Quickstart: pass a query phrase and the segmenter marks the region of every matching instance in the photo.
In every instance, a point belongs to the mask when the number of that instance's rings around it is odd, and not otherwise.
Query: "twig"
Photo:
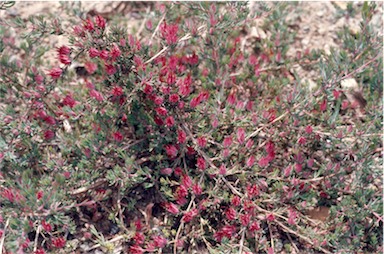
[[[164,14],[160,20],[157,26],[152,34],[152,35],[149,41],[149,44],[151,44],[153,39],[155,35],[159,29],[159,28],[165,17],[166,13],[164,13]]]
[[[243,244],[244,246],[245,231],[246,231],[245,229],[247,228],[243,227],[242,229],[242,233],[241,238],[239,245],[240,245],[238,254],[242,254]]]
[[[9,224],[9,218],[7,218],[4,228],[2,236],[0,242],[0,254],[2,254],[3,250],[3,247],[5,239],[6,231]]]
[[[184,223],[181,218],[181,222],[178,228],[175,238],[173,253],[176,254],[177,254],[177,244],[179,236],[181,231],[184,226]],[[188,212],[191,209],[193,201],[194,201],[194,197],[192,197],[191,201],[190,201],[186,211]]]
[[[271,228],[270,223],[268,220],[267,223],[270,235],[271,247],[273,251],[274,249],[274,244],[272,232]]]
[[[40,224],[37,228],[34,242],[34,249],[33,247],[34,253],[35,253],[37,249],[38,241],[38,237],[40,233],[41,229],[41,225]]]
[[[299,253],[299,250],[295,243],[293,241],[291,235],[290,237],[290,233],[286,233],[288,238],[290,241],[297,254]]]
[[[297,232],[289,228],[279,221],[277,220],[275,220],[276,224],[277,224],[281,227],[286,231],[294,235],[295,235],[305,241],[313,246],[314,246],[314,243],[308,237],[304,236]],[[331,254],[333,253],[319,246],[318,249],[327,254]]]

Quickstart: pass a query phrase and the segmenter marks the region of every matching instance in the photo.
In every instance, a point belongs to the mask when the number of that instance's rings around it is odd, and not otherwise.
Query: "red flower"
[[[252,232],[257,231],[261,229],[260,224],[256,221],[255,221],[249,226],[249,230]]]
[[[185,213],[182,219],[182,221],[187,223],[193,220],[193,218],[197,216],[198,214],[198,210],[195,208],[191,210],[190,211]]]
[[[84,66],[86,70],[89,74],[93,74],[97,69],[97,64],[93,62],[86,62],[84,65]]]
[[[172,168],[163,168],[161,171],[161,173],[167,175],[171,175],[173,171]]]
[[[111,92],[113,96],[119,96],[123,95],[123,90],[120,86],[117,86],[113,87],[113,88]]]
[[[206,168],[206,162],[204,158],[200,157],[197,159],[197,167],[201,170],[205,170]]]
[[[51,232],[52,231],[52,227],[51,224],[47,223],[44,219],[41,224],[42,224],[43,229],[47,232]]]
[[[100,102],[104,100],[104,98],[101,93],[93,89],[91,91],[90,89],[90,93],[89,91],[91,97],[96,99],[96,100]]]
[[[151,94],[153,90],[152,86],[148,84],[146,84],[144,89],[144,93],[147,94]]]
[[[327,108],[327,100],[325,99],[321,102],[320,106],[320,110],[322,111],[325,111]]]
[[[167,44],[171,45],[176,43],[178,38],[177,39],[178,26],[177,24],[173,24],[167,25],[168,24],[164,21],[160,26],[160,31],[162,36],[167,42]]]
[[[205,137],[198,137],[197,139],[198,147],[199,145],[202,149],[203,148],[207,145],[207,141]]]
[[[68,55],[60,54],[59,57],[59,61],[64,64],[66,65],[70,65],[71,64],[71,60],[69,56]]]
[[[118,131],[117,131],[113,133],[113,136],[114,140],[118,141],[116,142],[121,142],[123,139],[123,135]]]
[[[300,137],[298,140],[298,144],[303,145],[305,145],[306,141],[306,138],[304,137]]]
[[[45,130],[43,135],[45,140],[49,140],[53,138],[54,138],[55,134],[52,130]]]
[[[248,168],[249,167],[253,167],[251,166],[253,165],[255,161],[255,158],[252,154],[247,160],[246,164]]]
[[[90,57],[93,58],[97,57],[101,54],[100,53],[97,49],[92,47],[92,48],[89,49],[89,53],[88,51]]]
[[[115,66],[111,64],[105,64],[105,69],[108,75],[112,75],[116,73],[116,71],[117,71]]]
[[[39,191],[36,193],[36,197],[39,201],[43,196],[43,191],[39,190],[41,191]]]
[[[230,136],[228,136],[224,138],[223,142],[223,146],[227,148],[227,147],[231,146],[232,142],[232,137]]]
[[[175,215],[178,213],[179,213],[179,211],[178,206],[172,203],[166,203],[165,205],[165,209],[169,212]]]
[[[249,197],[254,197],[259,195],[259,190],[257,186],[255,185],[249,185],[245,188],[247,189],[247,193]]]
[[[61,47],[57,49],[57,51],[59,54],[60,55],[69,55],[71,53],[71,49],[68,47],[64,45],[62,46]]]
[[[164,99],[160,96],[156,96],[154,99],[154,103],[157,105],[161,105],[163,103]]]
[[[167,239],[160,235],[156,236],[153,237],[154,246],[158,248],[163,248],[165,247],[167,243]]]
[[[236,103],[236,97],[235,93],[230,93],[228,96],[227,100],[228,104],[233,105],[237,104]]]
[[[166,155],[167,154],[169,158],[173,158],[177,156],[178,152],[178,149],[173,145],[166,145],[165,147],[166,151]]]
[[[141,247],[137,245],[132,245],[134,246],[130,246],[129,251],[129,253],[134,254],[143,254],[144,252],[144,251]]]
[[[159,114],[160,116],[164,116],[167,115],[167,110],[163,107],[159,107],[154,110],[158,113],[156,114]]]
[[[272,214],[268,214],[266,217],[267,220],[271,222],[275,220],[275,216]]]
[[[200,185],[197,183],[193,185],[192,186],[192,190],[195,195],[200,195],[202,193],[202,189]]]
[[[240,127],[237,131],[237,139],[240,144],[243,144],[245,140],[245,133],[244,129]]]
[[[33,253],[36,254],[45,254],[45,251],[42,249],[38,249]]]
[[[94,29],[94,25],[93,22],[89,19],[88,19],[84,22],[83,26],[86,30],[91,31],[95,30]]]
[[[242,214],[238,217],[240,217],[240,221],[243,226],[247,226],[250,222],[250,218],[251,218],[250,214],[246,213],[248,214]]]
[[[178,142],[182,144],[185,143],[186,139],[186,133],[182,130],[178,130]]]
[[[121,52],[119,48],[116,44],[114,44],[112,49],[110,53],[111,57],[111,58],[115,59],[121,55]]]
[[[62,69],[58,67],[55,67],[51,69],[48,74],[49,75],[54,79],[59,79],[62,73]]]
[[[77,102],[73,99],[71,95],[67,95],[63,100],[62,102],[64,106],[70,106],[68,107],[73,108],[76,104]]]
[[[261,167],[266,167],[269,163],[269,158],[267,157],[263,157],[259,160],[258,165]]]
[[[108,59],[109,54],[107,50],[102,50],[99,55],[101,59],[102,58],[104,60]]]
[[[173,103],[177,103],[179,100],[179,95],[175,94],[173,94],[169,96],[169,102]]]
[[[97,27],[98,27],[102,29],[104,29],[106,24],[106,22],[104,18],[102,16],[98,15],[96,17],[96,22],[95,20]]]
[[[145,237],[143,234],[144,233],[138,232],[136,232],[133,238],[136,244],[140,244],[144,243]]]
[[[236,216],[236,212],[234,208],[231,207],[229,208],[225,211],[226,218],[229,220],[235,220]]]
[[[339,90],[335,90],[337,89],[333,90],[333,94],[336,100],[338,99],[341,93],[341,91]]]
[[[311,126],[309,125],[305,127],[305,131],[307,134],[311,134],[313,130]]]
[[[187,174],[183,175],[182,180],[182,186],[186,187],[184,188],[188,188],[192,185],[192,181],[191,178],[187,175],[185,175]]]
[[[52,244],[57,248],[63,248],[65,246],[66,242],[66,241],[63,237],[60,237],[52,239]]]
[[[227,171],[225,164],[222,164],[219,169],[219,174],[221,175],[225,175]]]
[[[51,116],[46,116],[44,119],[45,122],[50,125],[55,125],[56,123],[55,118]]]
[[[231,204],[236,207],[237,206],[239,206],[241,202],[240,197],[236,196],[234,196],[231,201]]]

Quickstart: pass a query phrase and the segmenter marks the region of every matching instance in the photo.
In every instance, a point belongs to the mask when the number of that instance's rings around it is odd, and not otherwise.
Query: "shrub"
[[[72,17],[65,21],[53,16],[32,16],[27,20],[2,20],[1,69],[1,160],[0,219],[4,248],[7,252],[66,253],[81,248],[85,251],[100,247],[105,253],[121,247],[124,253],[152,252],[161,249],[165,254],[202,250],[214,253],[229,252],[268,253],[297,250],[347,253],[353,251],[378,252],[382,241],[382,207],[380,158],[381,138],[382,51],[378,36],[372,31],[370,21],[376,4],[362,4],[362,32],[352,36],[347,28],[339,33],[344,49],[334,51],[328,56],[322,51],[307,52],[299,57],[286,54],[295,37],[285,18],[291,9],[288,3],[259,4],[260,13],[250,14],[246,3],[158,3],[146,18],[145,27],[137,36],[118,25],[111,25],[100,15],[83,18],[85,13],[73,6],[67,10]],[[243,50],[242,28],[257,17],[263,17],[271,35],[257,41],[252,50]],[[339,83],[352,77],[365,86],[362,95],[368,103],[359,119]],[[290,66],[304,63],[320,73],[317,91],[308,91],[299,76],[290,74]],[[52,49],[46,43],[46,37],[59,35],[68,38],[69,44]],[[329,210],[328,220],[319,224],[309,215],[311,208]],[[46,62],[43,55],[54,50],[58,54],[54,63]],[[13,29],[24,31],[18,38],[12,33]]]

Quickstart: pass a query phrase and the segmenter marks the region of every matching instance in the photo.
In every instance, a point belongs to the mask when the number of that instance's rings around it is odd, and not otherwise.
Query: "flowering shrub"
[[[141,253],[161,250],[165,253],[181,253],[199,249],[212,252],[271,253],[314,250],[326,253],[359,251],[378,252],[382,241],[382,209],[380,157],[381,153],[381,116],[382,52],[377,35],[370,30],[370,18],[375,9],[374,4],[364,3],[362,10],[364,31],[353,38],[344,30],[346,48],[329,56],[315,50],[295,57],[286,54],[293,39],[292,32],[284,19],[289,11],[286,4],[260,5],[260,13],[250,14],[246,3],[157,3],[140,38],[117,26],[112,26],[100,15],[75,20],[70,29],[64,28],[58,18],[31,17],[29,21],[15,20],[7,26],[28,31],[16,45],[10,30],[2,29],[1,60],[1,153],[0,226],[6,253],[67,253],[83,247],[78,241],[88,242],[90,247],[85,252],[99,247],[106,253],[120,247],[124,253]],[[356,111],[342,93],[340,81],[353,77],[365,86],[363,92],[367,102],[363,118],[356,117]],[[257,41],[254,51],[243,50],[241,27],[263,16],[272,36]],[[290,74],[290,65],[304,62],[320,72],[317,90],[311,92],[302,85],[301,77]],[[42,42],[50,34],[67,36],[70,43],[51,49]],[[317,223],[310,215],[312,208],[330,210],[326,222]],[[56,63],[49,68],[43,57],[50,50],[56,50]],[[74,61],[81,65],[72,69]],[[13,53],[24,57],[12,58]]]

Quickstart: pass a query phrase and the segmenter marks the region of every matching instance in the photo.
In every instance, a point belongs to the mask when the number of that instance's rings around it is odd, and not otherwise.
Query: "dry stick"
[[[294,242],[293,241],[291,235],[290,237],[290,233],[287,233],[287,236],[291,243],[297,254],[300,253],[299,249],[298,248]]]
[[[147,64],[151,62],[166,51],[168,48],[168,46],[165,46],[165,47],[155,55],[145,62],[145,64]],[[179,39],[178,43],[182,42],[183,41],[187,40],[191,38],[191,34],[189,33],[187,34],[183,37],[180,39]],[[198,28],[198,31],[202,30],[205,26],[203,25]]]
[[[173,249],[174,254],[177,254],[177,244],[178,238],[182,228],[183,228],[184,224],[184,223],[181,218],[181,222],[178,228],[175,238],[174,247],[174,251]],[[190,201],[186,211],[188,212],[190,209],[194,200],[194,197],[192,197],[191,201]]]
[[[2,236],[0,242],[0,254],[2,254],[4,242],[5,240],[6,231],[9,224],[9,218],[7,218],[4,228]]]
[[[165,17],[166,13],[164,13],[164,14],[160,20],[157,26],[152,34],[152,35],[149,41],[149,44],[151,44],[153,39],[155,35],[159,29],[159,28]]]
[[[241,239],[239,245],[240,245],[238,254],[242,254],[243,244],[244,246],[245,231],[246,227],[243,227],[242,232]]]
[[[270,223],[268,220],[267,223],[270,235],[271,243],[271,247],[273,251],[274,249],[274,244],[272,232],[271,228]]]
[[[40,224],[37,228],[34,242],[34,247],[33,249],[34,253],[36,252],[37,248],[38,241],[38,237],[40,233],[41,229],[41,225]]]
[[[289,228],[279,221],[277,220],[275,220],[276,224],[277,224],[285,230],[290,233],[295,235],[305,241],[313,246],[314,246],[314,243],[308,237],[304,236],[293,230]],[[318,249],[327,254],[331,254],[333,253],[319,246]]]

